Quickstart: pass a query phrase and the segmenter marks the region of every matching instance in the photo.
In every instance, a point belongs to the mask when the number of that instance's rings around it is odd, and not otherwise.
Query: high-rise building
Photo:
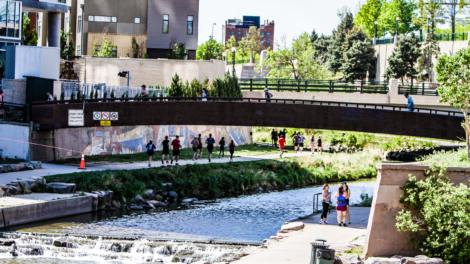
[[[225,45],[233,35],[239,44],[243,37],[247,37],[249,32],[250,27],[254,26],[261,31],[261,45],[266,49],[270,48],[273,49],[274,33],[274,21],[265,20],[262,25],[260,22],[260,16],[243,16],[243,19],[228,19],[223,27],[223,38]]]

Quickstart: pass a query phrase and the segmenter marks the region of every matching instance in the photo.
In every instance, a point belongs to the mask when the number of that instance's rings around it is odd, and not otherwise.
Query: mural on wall
[[[170,141],[179,135],[183,148],[189,148],[191,140],[201,134],[203,141],[211,134],[215,139],[217,144],[223,136],[228,143],[233,139],[236,145],[252,144],[252,139],[250,135],[251,127],[225,126],[162,126],[158,125],[154,126],[136,126],[114,127],[103,127],[85,128],[81,129],[82,142],[86,143],[85,150],[85,155],[99,155],[136,153],[145,151],[145,145],[153,138],[158,150],[162,150],[162,142],[166,136],[170,136]],[[70,152],[69,155],[75,155]]]

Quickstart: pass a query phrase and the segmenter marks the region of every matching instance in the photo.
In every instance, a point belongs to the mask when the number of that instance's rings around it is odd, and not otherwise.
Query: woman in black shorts
[[[151,167],[151,162],[154,152],[156,148],[156,147],[153,143],[153,139],[150,139],[149,143],[146,145],[147,153],[149,158],[149,162],[148,167]]]
[[[167,165],[169,162],[169,142],[168,138],[170,137],[166,136],[165,135],[165,140],[162,141],[163,148],[162,153],[162,164],[164,164],[164,161],[165,155],[167,156],[166,161]]]

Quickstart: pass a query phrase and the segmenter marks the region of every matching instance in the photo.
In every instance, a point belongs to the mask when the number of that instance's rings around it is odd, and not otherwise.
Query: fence
[[[6,102],[2,105],[0,101],[0,120],[2,121],[19,122],[27,122],[27,113],[28,109],[26,105],[11,103]]]
[[[72,93],[74,93],[76,98],[77,93],[86,94],[87,99],[91,97],[91,92],[98,94],[98,98],[104,98],[106,92],[106,98],[110,98],[111,93],[114,92],[114,96],[118,98],[125,96],[133,98],[141,93],[142,89],[138,87],[132,87],[112,85],[100,84],[81,83],[70,81],[63,81],[61,85],[61,90],[64,94],[65,99],[71,98]],[[149,88],[147,89],[149,96],[161,97],[160,96],[166,97],[165,89],[153,89]]]
[[[284,79],[240,79],[239,83],[242,90],[257,91],[261,91],[265,88],[268,88],[269,90],[278,92],[283,91],[306,92],[318,92],[341,93],[352,93],[375,94],[388,94],[388,85],[387,83],[363,81],[356,81],[348,82],[344,81],[322,80],[306,80]]]
[[[435,34],[436,41],[442,42],[443,41],[467,41],[468,39],[468,32],[463,32],[461,33],[443,33]],[[394,43],[394,37],[389,37],[385,38],[378,38],[376,41],[376,45],[385,44],[390,44]],[[416,38],[418,38],[420,42],[424,42],[426,39],[426,35],[416,35]],[[373,40],[371,40],[371,43],[373,43]]]
[[[390,44],[394,43],[394,38],[392,37],[390,38],[380,38],[376,40],[376,45],[386,44]]]
[[[411,95],[418,95],[433,96],[437,96],[439,95],[437,89],[440,85],[437,83],[416,83],[412,85],[408,83],[403,83],[398,85],[398,92],[399,94],[403,94],[407,93]]]

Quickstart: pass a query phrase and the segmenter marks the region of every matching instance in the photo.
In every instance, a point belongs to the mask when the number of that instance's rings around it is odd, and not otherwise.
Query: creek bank
[[[416,149],[404,149],[393,151],[387,151],[383,153],[384,160],[390,160],[406,162],[413,162],[423,157],[431,155],[435,152],[439,152],[444,151],[446,152],[451,151],[456,151],[463,146],[440,146],[438,147],[423,147]]]
[[[18,171],[29,170],[42,169],[42,163],[39,161],[33,161],[29,162],[22,162],[15,164],[0,164],[0,174],[3,173],[13,172]]]

